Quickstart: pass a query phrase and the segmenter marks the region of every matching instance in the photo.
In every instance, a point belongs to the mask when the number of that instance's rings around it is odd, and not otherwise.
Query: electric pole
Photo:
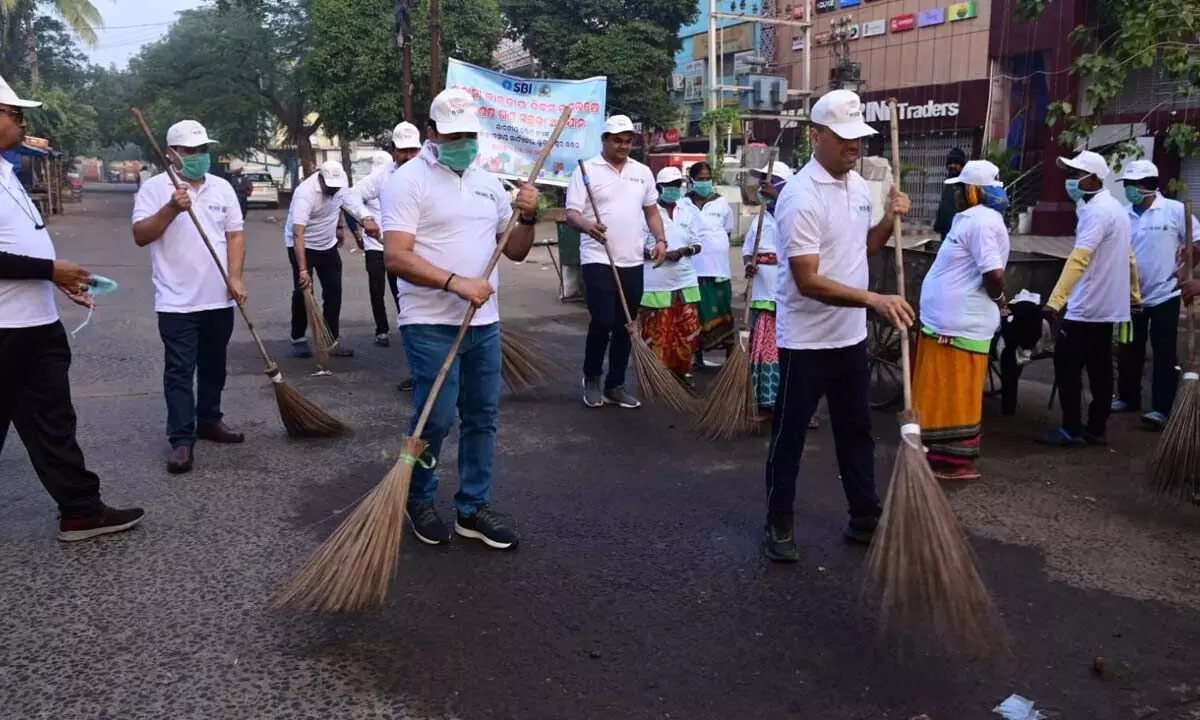
[[[431,64],[431,98],[437,95],[441,88],[440,67],[441,8],[441,0],[430,0],[429,13],[431,48],[430,54]]]
[[[835,65],[830,72],[830,89],[850,89],[857,93],[861,92],[861,63],[850,60],[849,49],[850,40],[854,39],[858,31],[858,27],[848,15],[831,22],[831,34],[830,38],[835,59]]]

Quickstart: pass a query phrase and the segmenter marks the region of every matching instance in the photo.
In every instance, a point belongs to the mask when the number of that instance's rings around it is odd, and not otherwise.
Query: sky
[[[94,48],[84,48],[94,62],[106,66],[113,64],[121,67],[146,44],[162,37],[168,30],[179,11],[198,7],[205,3],[201,0],[91,0],[104,18],[104,27],[98,31],[98,45]]]

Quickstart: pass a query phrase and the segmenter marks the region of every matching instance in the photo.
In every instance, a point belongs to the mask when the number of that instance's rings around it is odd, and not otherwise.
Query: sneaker
[[[869,545],[872,541],[878,526],[879,518],[874,516],[870,517],[851,518],[845,531],[844,536],[847,541],[858,544]]]
[[[1107,444],[1106,437],[1103,435],[1099,435],[1086,431],[1082,434],[1082,439],[1085,444],[1095,446],[1103,446]]]
[[[1045,445],[1059,447],[1078,447],[1086,445],[1084,438],[1079,436],[1073,436],[1069,432],[1062,428],[1058,428],[1037,439],[1038,443]]]
[[[397,390],[400,392],[412,392],[414,388],[414,382],[411,377],[405,379],[397,385]]]
[[[406,507],[406,515],[410,527],[418,540],[428,545],[437,546],[448,543],[451,538],[448,528],[442,520],[433,505],[425,504],[419,504]]]
[[[306,337],[305,338],[295,339],[291,340],[292,347],[291,356],[298,359],[312,358],[312,352]]]
[[[123,532],[131,529],[140,523],[146,513],[141,508],[117,509],[105,507],[102,511],[92,516],[77,518],[60,517],[60,530],[57,538],[62,542],[77,542],[103,535]]]
[[[599,378],[585,378],[583,381],[583,401],[585,405],[590,408],[600,408],[604,405],[603,395]]]
[[[603,403],[609,405],[616,405],[622,408],[629,409],[635,409],[640,408],[641,402],[631,394],[623,386],[609,389],[605,391],[602,396]]]
[[[386,333],[380,333],[375,336],[375,346],[383,348],[390,347],[390,339]]]
[[[1131,404],[1119,399],[1115,399],[1112,401],[1111,408],[1112,412],[1117,413],[1126,413],[1137,412],[1137,408]]]
[[[765,530],[763,549],[765,556],[771,561],[781,563],[796,563],[799,559],[799,554],[795,544],[794,533],[791,527],[779,528],[768,524]]]
[[[490,506],[484,505],[477,509],[476,513],[468,517],[458,513],[455,530],[458,535],[466,538],[479,540],[490,547],[503,550],[507,550],[515,547],[519,541],[518,535],[504,524],[495,512],[491,510]]]
[[[339,341],[335,341],[334,346],[329,353],[331,357],[344,358],[352,358],[355,354],[353,350],[342,345]]]
[[[1167,416],[1157,411],[1151,411],[1141,415],[1141,421],[1147,428],[1160,431],[1164,429],[1167,422]]]

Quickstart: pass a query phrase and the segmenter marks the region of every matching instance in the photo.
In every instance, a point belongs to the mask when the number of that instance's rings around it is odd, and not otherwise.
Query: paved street
[[[1154,436],[1139,431],[1135,418],[1114,418],[1110,448],[1061,451],[1038,447],[1030,439],[1050,424],[1048,365],[1031,369],[1016,418],[1002,418],[993,399],[986,406],[983,481],[952,493],[1015,639],[1015,662],[998,668],[947,658],[916,639],[902,651],[884,641],[858,595],[864,552],[841,541],[845,512],[827,427],[812,434],[797,504],[799,566],[771,567],[759,556],[764,438],[712,445],[696,438],[681,418],[659,409],[589,411],[578,402],[574,376],[537,398],[505,399],[494,500],[523,532],[520,551],[506,555],[461,542],[442,552],[405,540],[398,577],[384,609],[351,618],[296,617],[271,612],[267,600],[335,527],[342,511],[383,477],[413,408],[394,386],[405,374],[401,347],[373,348],[362,255],[348,253],[343,338],[359,352],[331,377],[310,378],[311,362],[282,359],[285,375],[302,393],[355,428],[351,438],[303,443],[286,439],[250,336],[240,324],[231,347],[226,419],[249,435],[245,446],[198,446],[196,472],[179,478],[166,475],[161,362],[147,252],[133,246],[128,224],[132,195],[89,188],[84,201],[49,222],[60,254],[121,283],[74,341],[73,382],[82,446],[111,504],[145,506],[148,518],[135,532],[68,547],[57,543],[54,506],[38,483],[13,432],[0,462],[0,719],[263,719],[577,720],[802,718],[816,720],[978,720],[1014,691],[1064,719],[1200,718],[1200,511],[1157,508],[1137,496]],[[557,277],[544,249],[535,249],[531,262],[501,270],[504,319],[534,333],[574,367],[582,353],[585,313],[556,299]],[[290,283],[281,235],[286,209],[250,213],[247,272],[251,312],[274,354],[285,355]],[[896,431],[893,417],[876,417],[880,485],[887,481]],[[453,441],[442,459],[441,505],[448,515],[456,482]],[[83,320],[80,308],[62,306],[68,330]]]

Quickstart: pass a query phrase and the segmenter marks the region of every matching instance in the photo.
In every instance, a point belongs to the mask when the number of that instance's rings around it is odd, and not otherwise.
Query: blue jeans
[[[195,445],[198,424],[208,426],[220,423],[223,416],[220,409],[221,397],[226,380],[226,350],[234,328],[234,308],[226,308],[190,313],[158,313],[159,332],[164,344],[164,391],[167,407],[167,436],[172,447]],[[193,381],[197,389],[193,394]]]
[[[437,399],[421,436],[428,444],[428,455],[440,459],[442,443],[453,427],[456,407],[461,422],[458,461],[460,488],[455,497],[455,504],[459,514],[467,518],[490,501],[500,397],[502,390],[500,324],[493,324],[469,328]],[[400,332],[407,360],[413,377],[415,413],[410,426],[411,433],[458,331],[458,326],[421,324],[401,326]],[[438,482],[436,472],[417,465],[414,470],[408,501],[410,505],[434,504]]]

